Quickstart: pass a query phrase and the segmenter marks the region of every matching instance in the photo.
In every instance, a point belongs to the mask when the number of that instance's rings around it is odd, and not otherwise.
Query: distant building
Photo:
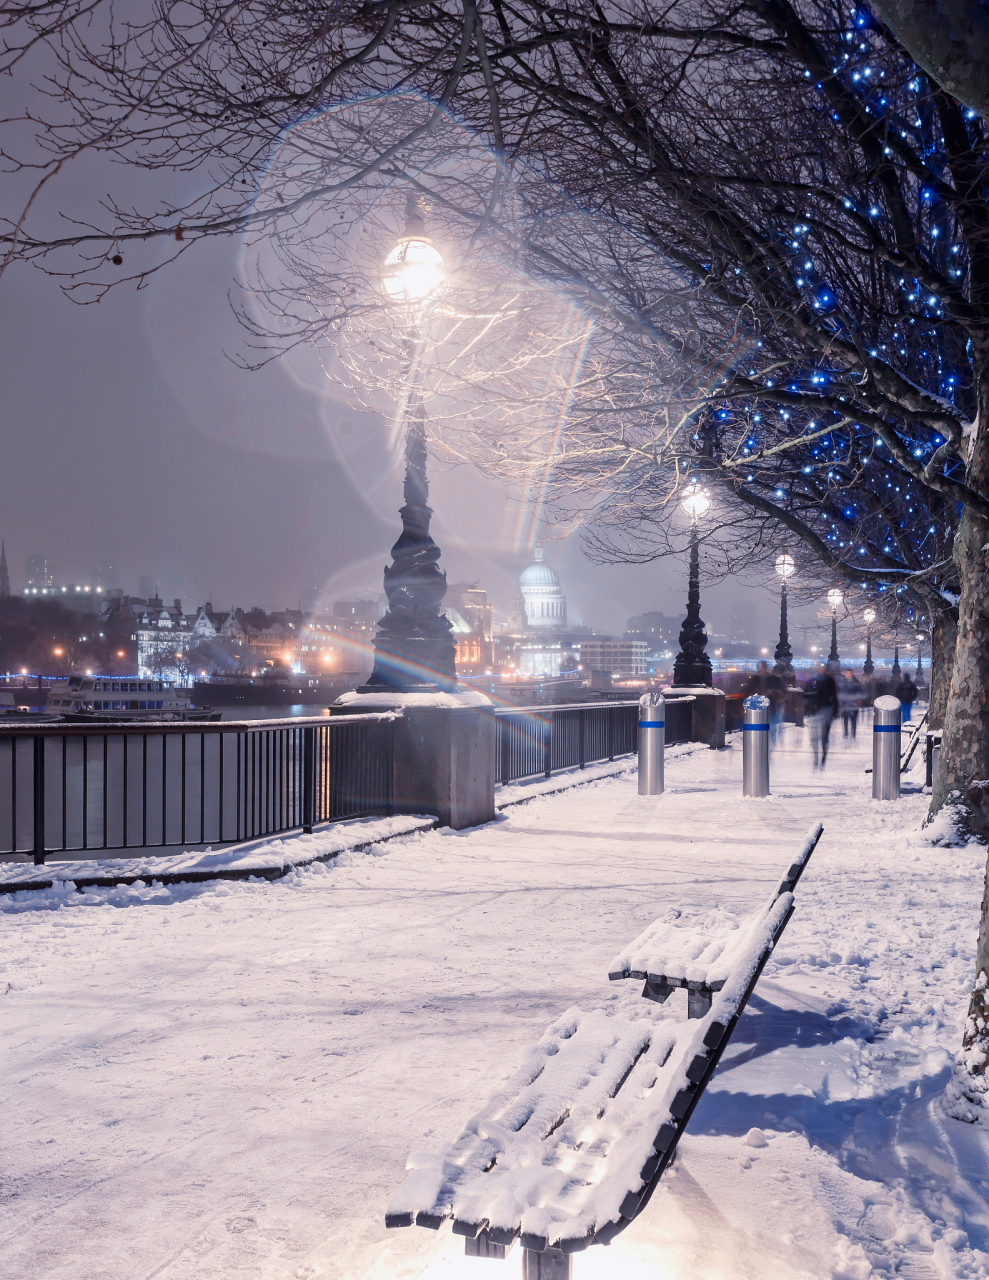
[[[656,654],[661,651],[677,647],[680,630],[683,624],[684,616],[673,617],[659,612],[649,612],[644,614],[630,617],[626,623],[625,639],[646,641],[650,647],[650,654]]]
[[[582,640],[580,646],[580,661],[585,675],[597,672],[620,678],[646,675],[649,652],[649,645],[646,641],[594,636]]]
[[[106,590],[121,589],[121,575],[119,566],[115,560],[103,559],[97,566],[94,573],[94,582]]]
[[[521,574],[519,580],[519,594],[516,603],[521,602],[521,608],[513,607],[513,612],[526,627],[549,627],[561,629],[567,626],[567,601],[562,592],[559,576],[546,562],[543,544],[536,544],[533,561]]]
[[[53,568],[46,556],[39,553],[28,557],[26,563],[26,584],[28,588],[46,589],[51,588],[54,582]]]
[[[455,644],[455,660],[458,673],[465,676],[486,674],[494,670],[494,648],[493,644],[494,608],[487,602],[487,592],[476,584],[455,584],[447,588],[442,611],[451,623],[453,630],[452,637]]]
[[[86,584],[69,583],[62,585],[35,586],[29,585],[24,587],[20,593],[24,599],[56,598],[64,607],[76,612],[100,615],[104,611],[107,595],[104,588]]]
[[[332,608],[334,617],[360,621],[376,623],[383,614],[382,606],[379,600],[371,600],[360,599],[353,601],[334,601]]]

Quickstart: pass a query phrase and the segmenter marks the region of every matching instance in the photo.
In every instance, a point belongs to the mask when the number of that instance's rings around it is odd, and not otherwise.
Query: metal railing
[[[394,811],[395,715],[358,715],[243,722],[127,722],[0,725],[0,853],[33,854],[36,863],[44,863],[46,854],[194,845],[232,844],[328,822]],[[624,702],[497,710],[496,782],[502,783],[614,759],[637,751],[638,702]],[[691,740],[692,698],[667,702],[667,744]]]
[[[542,774],[547,777],[558,771],[610,760],[637,751],[638,701],[630,702],[548,706],[530,710],[500,709],[496,710],[497,726],[496,783],[505,783]],[[693,698],[666,702],[667,744],[689,741],[691,735]]]
[[[393,715],[362,715],[245,722],[129,723],[0,726],[0,852],[32,853],[36,863],[44,863],[46,852],[83,851],[179,845],[236,843],[299,828],[309,832],[316,823],[391,812],[393,803]]]

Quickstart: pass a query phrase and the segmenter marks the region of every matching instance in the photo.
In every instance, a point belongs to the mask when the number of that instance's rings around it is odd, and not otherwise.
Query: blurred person
[[[911,677],[907,673],[897,685],[894,691],[894,696],[901,702],[902,710],[901,723],[906,723],[911,720],[912,704],[916,700],[918,691],[916,686]]]
[[[745,697],[756,694],[767,697],[770,703],[771,749],[776,747],[780,733],[785,709],[785,693],[782,678],[770,669],[767,662],[760,661],[755,672],[745,684],[743,691]]]
[[[819,663],[816,677],[808,690],[811,713],[809,717],[810,736],[814,768],[825,768],[831,727],[833,722],[840,709],[835,681],[828,671],[824,663]]]
[[[855,739],[856,735],[859,710],[863,703],[865,691],[862,685],[853,672],[845,672],[838,686],[838,699],[843,725],[843,737]]]

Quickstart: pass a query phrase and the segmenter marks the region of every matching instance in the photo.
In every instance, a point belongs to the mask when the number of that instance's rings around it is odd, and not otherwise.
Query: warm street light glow
[[[833,611],[837,611],[843,600],[843,592],[837,588],[832,588],[827,594],[828,601]]]
[[[121,650],[122,651],[117,651],[117,652],[116,656],[121,657],[121,658],[125,656],[125,652]]]
[[[63,652],[63,648],[56,647],[53,651],[55,656],[62,656]]]
[[[783,552],[777,558],[775,564],[775,571],[785,582],[795,571],[795,563],[793,558],[789,553]]]
[[[443,258],[429,240],[418,237],[406,237],[401,239],[385,260],[382,284],[391,300],[411,308],[419,307],[440,289],[444,281]]]
[[[869,608],[864,611],[863,617],[867,626],[871,626],[877,617],[875,609]]]
[[[681,499],[681,505],[693,521],[704,515],[711,505],[711,500],[707,490],[696,482],[688,484]]]

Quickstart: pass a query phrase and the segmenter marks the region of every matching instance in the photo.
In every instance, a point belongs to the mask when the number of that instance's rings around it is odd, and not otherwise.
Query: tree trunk
[[[895,0],[874,0],[872,8],[890,28],[920,66],[938,83],[961,102],[984,116],[989,116],[989,17],[983,4],[965,0]]]
[[[955,658],[945,717],[939,775],[930,806],[930,817],[950,806],[960,831],[985,839],[989,831],[989,589],[989,519],[965,507],[961,514],[953,551],[960,584]],[[963,1121],[989,1123],[989,1078],[986,1073],[989,1056],[989,869],[986,873],[972,994],[962,1042],[942,1103],[947,1114]],[[967,473],[969,485],[985,494],[989,472],[989,429],[983,428],[973,438]],[[989,423],[989,396],[980,396],[980,422]]]
[[[941,730],[944,726],[957,640],[957,616],[954,610],[947,609],[936,614],[932,634],[928,728]]]

